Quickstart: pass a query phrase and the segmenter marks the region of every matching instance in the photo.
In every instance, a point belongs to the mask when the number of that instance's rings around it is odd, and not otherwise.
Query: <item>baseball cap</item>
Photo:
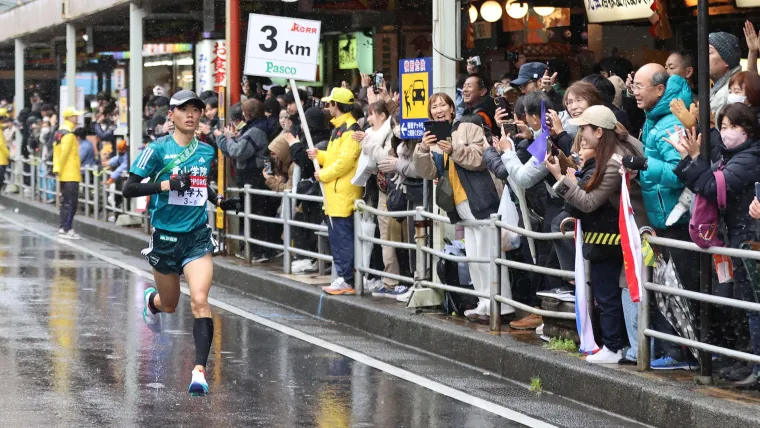
[[[265,91],[268,91],[273,88],[280,87],[280,85],[276,83],[272,83],[272,84],[262,86]]]
[[[169,103],[170,109],[189,103],[191,103],[196,106],[201,110],[205,109],[205,104],[193,91],[189,90],[181,90],[173,95]]]
[[[342,104],[353,104],[354,100],[354,95],[352,91],[348,89],[344,88],[333,88],[329,96],[321,99],[322,102],[334,102]]]
[[[286,94],[285,97],[287,104],[291,104],[296,102],[295,97],[292,91]],[[307,99],[307,92],[302,89],[298,89],[299,99],[300,97],[301,102],[305,102]]]
[[[70,117],[75,116],[79,116],[85,113],[77,110],[73,107],[68,107],[63,111],[62,115],[63,119],[67,119]]]
[[[511,81],[510,84],[516,86],[521,86],[530,81],[539,79],[543,76],[546,71],[546,64],[539,62],[533,62],[524,64],[520,67],[517,79]]]
[[[607,107],[600,105],[595,105],[588,108],[582,113],[580,117],[574,119],[570,119],[569,123],[576,126],[591,125],[611,130],[615,129],[617,125],[617,119],[613,112]]]

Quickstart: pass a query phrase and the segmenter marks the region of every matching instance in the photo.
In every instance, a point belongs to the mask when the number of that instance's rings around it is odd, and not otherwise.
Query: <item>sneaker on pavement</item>
[[[688,362],[681,362],[667,355],[665,356],[651,361],[650,365],[651,365],[652,370],[691,370],[691,367]]]
[[[59,237],[66,239],[73,240],[79,240],[82,238],[72,229],[69,230],[69,231],[63,234],[59,233]]]
[[[291,273],[303,273],[313,268],[313,262],[308,259],[301,259],[296,261],[291,264]]]
[[[374,293],[374,292],[385,288],[385,286],[382,280],[378,278],[373,278],[375,279],[366,279],[365,282],[365,289],[369,291]]]
[[[509,324],[512,329],[521,330],[533,330],[537,328],[543,324],[542,317],[534,314],[531,314],[526,317],[522,319],[514,321]]]
[[[155,288],[151,287],[144,290],[144,302],[145,304],[143,312],[143,319],[149,329],[155,333],[160,333],[161,328],[160,321],[160,313],[154,313],[149,309],[150,305],[149,303],[151,295],[158,292]]]
[[[479,302],[477,308],[469,310],[465,310],[463,315],[469,319],[473,319],[488,315],[488,307],[487,303],[483,302]]]
[[[64,235],[66,233],[64,229],[62,228],[61,227],[58,231],[58,235]]]
[[[543,336],[544,334],[544,324],[541,324],[540,326],[536,328],[536,334],[539,336]]]
[[[408,291],[409,287],[405,286],[396,286],[392,288],[385,286],[373,292],[372,295],[374,297],[385,297],[395,299],[399,296],[402,295]]]
[[[330,286],[324,287],[321,289],[326,293],[332,295],[355,295],[356,293],[355,289],[350,286],[342,277],[338,277]]]
[[[400,295],[396,296],[396,300],[400,302],[407,303],[408,303],[412,296],[414,292],[414,289],[410,287],[405,293]]]
[[[618,350],[617,352],[613,352],[605,346],[600,351],[593,355],[586,356],[586,362],[597,364],[617,364],[623,357],[622,350]]]
[[[191,383],[188,390],[189,393],[194,396],[205,396],[208,392],[208,385],[205,378],[205,371],[201,370],[193,370]]]

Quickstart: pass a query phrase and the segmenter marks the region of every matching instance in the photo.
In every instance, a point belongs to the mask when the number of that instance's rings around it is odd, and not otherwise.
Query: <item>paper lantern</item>
[[[550,15],[555,11],[555,7],[533,7],[534,12],[541,16],[546,16]]]
[[[509,16],[514,19],[521,19],[525,17],[528,12],[528,7],[527,3],[512,2],[506,5],[506,11]]]
[[[477,20],[478,16],[478,12],[476,7],[473,5],[471,5],[468,10],[470,21],[472,23],[473,23]]]
[[[501,6],[498,2],[491,0],[482,3],[480,10],[480,14],[486,22],[495,22],[499,20],[502,15],[502,11]]]

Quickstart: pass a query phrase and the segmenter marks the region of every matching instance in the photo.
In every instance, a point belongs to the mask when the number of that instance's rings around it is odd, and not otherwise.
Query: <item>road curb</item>
[[[419,349],[523,383],[529,383],[533,376],[541,377],[543,390],[656,427],[741,428],[757,425],[760,418],[760,406],[715,398],[686,388],[685,384],[624,371],[595,366],[566,354],[519,342],[508,335],[481,334],[465,327],[418,315],[400,306],[379,304],[371,298],[324,296],[319,288],[290,280],[256,268],[240,266],[221,258],[215,258],[215,281],[248,294],[331,321],[352,326],[368,333]],[[147,246],[148,236],[139,229],[119,228],[109,223],[79,216],[74,218],[74,227],[80,235],[106,242],[136,253]],[[56,226],[59,221],[58,211],[52,206],[22,199],[16,195],[0,195],[0,203],[11,209],[18,208],[20,213]]]

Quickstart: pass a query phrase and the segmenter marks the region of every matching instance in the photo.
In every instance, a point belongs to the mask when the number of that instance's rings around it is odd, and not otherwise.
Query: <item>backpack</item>
[[[467,263],[439,259],[436,266],[437,273],[440,281],[445,284],[451,286],[474,290],[471,280]],[[446,314],[450,314],[463,315],[465,310],[474,309],[478,304],[478,298],[473,296],[446,291],[443,304],[443,308]],[[446,237],[443,253],[456,256],[465,256],[466,254],[463,240],[451,241]]]
[[[697,244],[700,248],[707,248],[713,246],[723,246],[724,242],[720,239],[721,213],[726,207],[726,184],[724,175],[722,170],[724,166],[720,165],[718,170],[713,172],[716,181],[717,195],[717,204],[700,195],[695,194],[693,202],[692,214],[689,224],[689,233],[692,241]]]

